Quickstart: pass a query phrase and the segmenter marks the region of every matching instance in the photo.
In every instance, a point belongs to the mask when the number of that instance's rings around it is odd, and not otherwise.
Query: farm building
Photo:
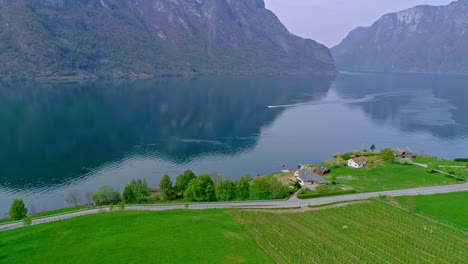
[[[317,167],[313,169],[313,172],[321,175],[325,175],[331,172],[332,171],[328,168],[322,167]]]
[[[296,171],[295,175],[297,179],[302,186],[309,184],[325,185],[329,183],[319,175],[316,173],[312,172],[312,169],[306,166],[302,166]]]
[[[408,147],[398,147],[397,149],[393,150],[394,156],[398,158],[415,158],[418,156]]]
[[[355,158],[348,160],[348,165],[349,167],[358,168],[362,168],[367,163],[367,159],[364,157],[359,157]]]

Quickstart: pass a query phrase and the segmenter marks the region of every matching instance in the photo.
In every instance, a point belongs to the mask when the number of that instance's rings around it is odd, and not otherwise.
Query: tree
[[[175,193],[174,186],[173,188],[173,183],[171,179],[168,175],[164,175],[160,182],[160,186],[159,184],[160,189],[161,197],[166,200],[173,196]]]
[[[383,149],[380,154],[380,156],[383,160],[387,162],[392,163],[395,161],[395,157],[393,152],[392,150],[387,148],[388,149]]]
[[[237,185],[235,182],[228,180],[230,179],[223,180],[221,176],[218,176],[217,184],[216,189],[216,196],[218,201],[228,201],[235,200],[237,196]]]
[[[123,199],[125,203],[133,203],[137,200],[136,198],[136,194],[135,194],[133,186],[131,186],[130,184],[126,186],[123,193]]]
[[[258,177],[253,179],[252,183],[251,187],[250,185],[252,199],[257,200],[267,200],[271,199],[272,194],[271,193],[270,184],[266,177]]]
[[[151,190],[148,186],[147,182],[144,180],[139,179],[137,180],[133,180],[125,187],[123,196],[126,203],[141,203],[145,202],[150,198],[151,194]]]
[[[270,199],[282,199],[287,197],[289,193],[289,191],[288,187],[283,185],[280,180],[274,177],[269,177],[268,180],[270,191],[271,194]]]
[[[183,173],[184,174],[179,174],[176,178],[176,183],[175,188],[177,192],[184,193],[186,189],[187,189],[190,182],[196,178],[196,175],[190,170],[188,170]]]
[[[375,145],[372,145],[370,148],[371,151],[374,152],[376,148]]]
[[[26,218],[28,211],[22,199],[15,199],[12,204],[10,208],[9,213],[10,219],[14,221],[19,220]]]
[[[435,162],[430,162],[427,166],[426,171],[430,173],[431,173],[439,169],[439,165]]]
[[[114,190],[112,187],[106,185],[104,186],[103,186],[94,194],[92,198],[95,202],[96,204],[100,205],[104,205],[119,202],[120,200],[120,194],[119,192]]]
[[[184,197],[188,200],[201,202],[204,201],[216,201],[216,194],[214,184],[210,176],[208,175],[202,175],[190,181],[189,185],[184,193]]]
[[[250,175],[246,174],[239,180],[239,184],[237,188],[237,197],[241,200],[245,200],[249,199],[250,193],[250,186],[249,182],[251,177]]]

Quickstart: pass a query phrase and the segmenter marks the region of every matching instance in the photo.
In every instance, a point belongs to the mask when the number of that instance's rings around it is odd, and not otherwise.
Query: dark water
[[[121,190],[132,178],[146,178],[152,187],[156,188],[161,176],[167,173],[174,177],[188,168],[198,173],[220,173],[226,177],[235,178],[247,173],[254,175],[280,171],[282,163],[293,169],[298,163],[318,163],[337,153],[367,148],[374,143],[378,148],[406,145],[421,153],[438,155],[447,158],[468,157],[468,78],[418,75],[343,74],[335,80],[294,77],[215,77],[195,79],[174,79],[112,82],[108,81],[69,84],[7,83],[0,84],[0,216],[5,215],[13,198],[23,198],[31,210],[36,212],[70,206],[66,201],[71,192],[78,193],[82,202],[86,202],[90,194],[106,183]],[[267,110],[265,105],[276,106]]]

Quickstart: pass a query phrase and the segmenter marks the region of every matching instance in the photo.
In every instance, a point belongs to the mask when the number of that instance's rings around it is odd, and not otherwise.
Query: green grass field
[[[415,208],[416,213],[431,217],[464,229],[468,232],[468,192],[457,192],[459,193],[454,193],[430,195],[425,195],[413,196]],[[397,197],[395,198],[403,208],[408,208],[408,197]]]
[[[441,159],[433,156],[432,156],[421,155],[416,158],[413,161],[417,163],[428,164],[432,162],[435,162],[440,165],[457,166],[468,166],[468,162],[456,162],[452,160]]]
[[[117,212],[86,216],[58,222],[22,228],[5,232],[0,234],[0,263],[91,263],[226,263],[273,263],[271,259],[255,242],[240,225],[236,224],[223,210],[193,211],[133,212]]]
[[[347,167],[340,167],[332,169],[332,174],[337,175],[337,182],[352,187],[358,192],[368,192],[390,190],[421,187],[428,186],[443,185],[456,183],[455,179],[439,173],[428,173],[424,168],[414,165],[386,164],[384,166],[368,169],[364,168],[358,169]]]
[[[468,243],[464,229],[421,217],[377,200],[368,200],[349,205],[336,204],[313,208],[305,212],[285,210],[179,210],[156,212],[134,211],[106,213],[12,230],[0,233],[0,263],[90,263],[287,263],[466,263],[468,259]],[[453,221],[468,219],[466,210],[453,210],[466,204],[466,192],[435,197],[441,202],[435,206],[431,200],[417,203],[437,211],[448,204],[447,212],[454,211],[450,214],[438,213]]]
[[[300,213],[281,212],[277,213],[253,211],[230,211],[234,218],[245,227],[263,249],[273,258],[276,263],[453,263],[467,263],[468,250],[466,236],[462,231],[416,216],[387,204],[376,201],[370,201],[369,203],[359,204]],[[349,229],[342,229],[345,225]]]

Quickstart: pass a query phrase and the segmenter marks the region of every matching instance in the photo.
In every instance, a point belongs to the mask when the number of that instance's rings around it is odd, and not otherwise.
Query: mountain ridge
[[[337,67],[342,70],[377,72],[426,73],[445,74],[457,74],[464,75],[468,74],[468,48],[468,0],[459,0],[445,6],[439,6],[421,5],[395,13],[386,14],[370,26],[358,28],[350,32],[348,36],[339,44],[331,49]]]
[[[15,78],[97,78],[150,77],[172,75],[217,74],[299,74],[332,75],[336,73],[330,51],[324,46],[312,40],[305,39],[292,35],[274,14],[265,8],[264,0],[78,0],[20,0],[16,1],[0,0],[0,75]]]

